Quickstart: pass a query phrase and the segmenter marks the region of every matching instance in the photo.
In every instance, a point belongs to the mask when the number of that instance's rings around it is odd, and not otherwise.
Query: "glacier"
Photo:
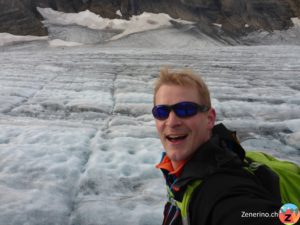
[[[151,113],[152,103],[153,83],[161,67],[168,66],[174,69],[189,68],[202,75],[210,88],[213,105],[217,112],[217,123],[222,122],[231,129],[236,130],[244,148],[250,151],[255,150],[263,151],[282,159],[300,164],[300,46],[292,42],[287,45],[276,41],[267,45],[243,46],[226,46],[203,34],[199,37],[181,29],[170,26],[134,33],[119,39],[95,44],[87,43],[69,44],[68,40],[61,40],[60,44],[55,44],[52,38],[33,39],[14,37],[0,41],[0,143],[0,225],[129,225],[152,225],[161,224],[165,195],[165,189],[162,176],[154,166],[159,161],[163,150],[155,130],[155,125]],[[63,25],[72,29],[73,24]]]

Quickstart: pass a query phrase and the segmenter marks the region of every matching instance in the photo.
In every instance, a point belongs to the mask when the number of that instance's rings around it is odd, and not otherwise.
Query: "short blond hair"
[[[154,93],[153,102],[155,105],[155,99],[157,92],[162,85],[175,85],[187,87],[194,86],[197,90],[199,94],[199,96],[203,104],[210,108],[211,108],[211,102],[209,89],[200,75],[196,75],[192,70],[185,69],[178,71],[172,71],[168,68],[165,67],[160,70],[159,78],[156,80],[154,88]]]

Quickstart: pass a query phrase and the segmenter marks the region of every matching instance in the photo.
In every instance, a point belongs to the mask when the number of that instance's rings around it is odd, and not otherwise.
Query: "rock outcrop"
[[[262,29],[267,31],[287,29],[292,25],[291,17],[300,17],[300,0],[215,0],[120,0],[8,0],[0,0],[0,32],[8,32],[13,34],[28,35],[44,35],[48,33],[41,22],[42,19],[35,7],[49,7],[55,10],[67,12],[79,12],[87,9],[106,18],[120,18],[115,11],[120,10],[123,18],[127,19],[133,15],[139,14],[145,11],[156,13],[166,13],[175,18],[179,18],[198,22],[200,28],[207,32],[215,32],[216,30],[212,24],[218,24],[222,25],[222,32],[231,35],[242,35],[254,30]]]
[[[32,8],[25,4],[21,1],[17,0],[9,0],[11,1],[4,0],[0,0],[0,32],[7,32],[13,34],[28,35],[26,34],[42,35],[46,35],[46,30],[41,22],[40,23],[41,19],[38,14],[34,12],[34,7]]]

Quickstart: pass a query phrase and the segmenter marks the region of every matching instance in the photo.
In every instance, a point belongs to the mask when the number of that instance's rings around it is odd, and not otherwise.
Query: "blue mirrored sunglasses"
[[[171,111],[175,111],[173,112],[180,118],[186,118],[191,117],[195,115],[199,112],[205,112],[209,110],[208,106],[198,104],[193,102],[180,102],[173,105],[157,105],[153,107],[152,111],[153,117],[159,120],[164,120],[168,118]]]

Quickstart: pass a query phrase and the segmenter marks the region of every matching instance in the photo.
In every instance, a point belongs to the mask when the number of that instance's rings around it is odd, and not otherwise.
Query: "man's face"
[[[171,160],[173,164],[179,163],[183,160],[188,160],[196,150],[201,145],[209,139],[215,120],[215,111],[211,108],[209,111],[204,113],[200,112],[193,116],[188,118],[179,118],[172,110],[170,113],[168,118],[164,120],[155,120],[158,133],[163,146],[168,156]],[[196,88],[194,87],[186,87],[174,85],[162,85],[158,90],[155,97],[156,105],[172,105],[181,102],[192,102],[200,104],[203,104]]]

